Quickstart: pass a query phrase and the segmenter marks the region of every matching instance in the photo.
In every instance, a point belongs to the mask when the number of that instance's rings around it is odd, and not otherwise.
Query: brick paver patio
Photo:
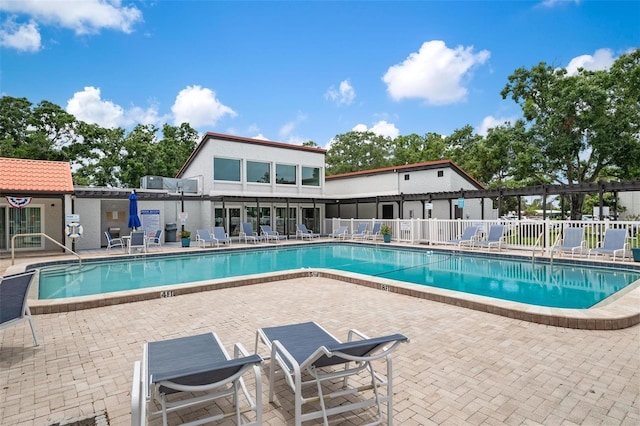
[[[57,314],[36,315],[35,319],[42,346],[35,347],[27,323],[0,331],[0,425],[48,425],[58,421],[106,411],[111,425],[130,424],[130,396],[133,362],[141,358],[143,342],[216,330],[229,351],[237,341],[252,351],[257,327],[315,320],[343,340],[351,327],[372,335],[401,332],[412,340],[394,353],[395,403],[394,421],[398,425],[465,424],[640,425],[640,327],[612,331],[578,330],[545,326],[323,278],[312,277]],[[264,424],[273,425],[293,424],[289,389],[279,385],[275,404],[267,403],[267,380],[263,374],[263,398]],[[361,424],[363,418],[337,418],[331,424]],[[181,419],[188,420],[199,412],[195,408]]]

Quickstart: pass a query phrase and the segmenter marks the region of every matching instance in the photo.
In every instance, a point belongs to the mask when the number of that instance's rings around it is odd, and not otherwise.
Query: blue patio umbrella
[[[142,225],[138,216],[137,197],[133,191],[129,197],[130,204],[129,207],[129,212],[128,227],[132,229],[136,229]]]

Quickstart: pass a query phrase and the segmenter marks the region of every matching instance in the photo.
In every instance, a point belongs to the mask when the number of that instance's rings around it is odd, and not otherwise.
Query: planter
[[[636,262],[640,262],[640,248],[632,248],[631,251],[632,251],[633,259]]]
[[[390,243],[391,241],[391,235],[383,235],[383,241],[386,243]]]
[[[190,238],[181,238],[182,247],[190,247]]]

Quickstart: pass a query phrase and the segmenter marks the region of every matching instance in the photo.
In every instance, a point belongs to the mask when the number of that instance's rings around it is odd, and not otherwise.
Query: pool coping
[[[613,330],[631,327],[640,323],[640,280],[635,282],[591,308],[583,309],[552,308],[521,303],[428,286],[421,286],[394,280],[355,273],[321,268],[307,268],[193,282],[185,284],[179,284],[77,297],[46,300],[30,298],[29,303],[32,314],[44,314],[65,312],[174,296],[199,292],[239,287],[305,277],[320,277],[394,293],[448,304],[524,321],[566,328],[598,330]],[[72,262],[38,262],[36,264],[22,266],[23,270],[50,264],[71,263]],[[440,251],[429,248],[398,246],[405,249]],[[521,259],[527,256],[504,255],[500,257]],[[611,266],[613,265],[589,262],[593,266]],[[635,266],[623,265],[628,269],[637,270]],[[483,255],[484,253],[474,252],[470,254]],[[571,261],[570,263],[585,263]]]

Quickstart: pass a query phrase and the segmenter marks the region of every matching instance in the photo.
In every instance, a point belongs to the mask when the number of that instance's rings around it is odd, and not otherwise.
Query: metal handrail
[[[532,253],[532,262],[536,261],[535,260],[536,247],[537,248],[540,244],[541,252],[544,253],[544,248],[542,245],[542,240],[544,236],[544,233],[540,233],[535,242],[533,246]]]
[[[11,243],[11,253],[12,265],[14,265],[15,259],[15,240],[17,237],[38,236],[42,236],[46,238],[60,247],[68,251],[74,255],[78,257],[79,264],[81,265],[81,256],[77,253],[72,250],[61,244],[57,241],[47,235],[43,233],[29,233],[25,234],[17,234],[12,236]]]

